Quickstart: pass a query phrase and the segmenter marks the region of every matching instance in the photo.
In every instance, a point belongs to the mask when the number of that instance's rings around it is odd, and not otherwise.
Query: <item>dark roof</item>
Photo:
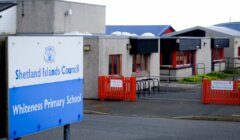
[[[227,22],[229,23],[224,23],[213,25],[215,26],[219,26],[229,28],[233,30],[235,30],[240,31],[240,22]]]
[[[9,8],[11,8],[11,7],[16,5],[16,3],[10,2],[0,2],[0,12],[1,12]]]
[[[132,34],[136,34],[140,36],[141,35],[144,33],[150,32],[151,33],[155,35],[155,36],[159,36],[163,35],[165,31],[167,31],[170,27],[174,32],[175,30],[169,25],[107,25],[106,28],[106,34],[109,35],[114,32],[118,31],[123,32],[127,32]]]
[[[230,29],[225,27],[213,26],[208,27],[198,26],[194,26],[196,27],[189,28],[179,31],[170,33],[162,36],[163,37],[178,37],[176,36],[181,37],[213,37],[211,36],[206,36],[206,33],[204,32],[212,32],[211,34],[212,36],[212,33],[221,34],[227,37],[227,36],[236,37],[240,37],[240,32],[235,30]]]

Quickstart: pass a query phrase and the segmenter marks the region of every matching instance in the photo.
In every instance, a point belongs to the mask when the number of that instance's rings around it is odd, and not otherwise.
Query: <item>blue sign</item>
[[[25,135],[55,127],[61,126],[65,124],[69,124],[73,122],[79,121],[83,119],[83,101],[82,97],[83,89],[82,84],[83,86],[83,79],[79,79],[73,80],[68,81],[37,85],[17,88],[13,88],[9,89],[9,110],[11,118],[9,123],[10,129],[10,138],[16,138],[21,137]]]
[[[9,37],[8,40],[8,78],[8,113],[9,117],[8,124],[9,128],[8,132],[10,140],[34,133],[79,121],[83,120],[83,50],[82,37],[38,37]]]

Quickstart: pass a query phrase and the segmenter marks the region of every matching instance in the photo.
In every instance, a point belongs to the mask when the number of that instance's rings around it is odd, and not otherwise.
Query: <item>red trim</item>
[[[142,71],[142,61],[143,57],[144,56],[140,55],[140,71]]]
[[[196,61],[196,51],[194,51],[193,54],[194,55],[193,58],[193,69],[194,67],[193,72],[195,76],[197,74]]]
[[[110,55],[109,57],[109,61],[111,61],[111,64],[109,70],[110,68],[110,72],[109,75],[120,75],[121,73],[121,55]],[[116,73],[114,73],[114,65],[116,64],[117,69]],[[116,63],[115,62],[116,59]]]
[[[240,57],[240,45],[238,48],[238,57]]]
[[[189,55],[188,59],[189,57],[189,64],[191,64],[192,60],[192,52],[190,50]]]
[[[118,69],[117,73],[120,74],[121,73],[120,70],[120,55],[119,54],[117,58],[118,62],[118,65],[117,63],[118,67],[117,69]]]
[[[111,74],[114,74],[114,56],[112,54],[111,58],[112,56],[111,60],[112,58],[112,65],[111,68],[112,66]]]
[[[174,32],[174,31],[171,27],[167,29],[163,34],[166,34]]]
[[[192,52],[189,51],[177,51],[176,54],[176,60],[177,58],[176,63],[178,65],[191,64],[191,57],[190,53]]]
[[[216,48],[212,49],[212,60],[220,60],[224,59],[224,48]]]
[[[137,54],[139,55],[134,55],[133,58],[133,72],[140,72],[146,70],[147,70],[148,66],[148,62],[149,58],[148,60],[149,55]],[[137,60],[139,56],[140,61],[138,64]],[[144,65],[143,63],[144,60]],[[138,68],[139,66],[139,70]]]
[[[176,53],[178,52],[174,51],[172,54],[172,67],[175,68],[176,68],[177,64],[176,59]]]

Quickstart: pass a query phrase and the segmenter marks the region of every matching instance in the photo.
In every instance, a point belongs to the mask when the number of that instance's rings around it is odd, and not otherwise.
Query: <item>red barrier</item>
[[[213,81],[205,79],[204,79],[202,83],[202,103],[205,104],[211,104],[209,103],[216,104],[240,104],[240,81]],[[218,84],[219,83],[221,84]]]
[[[98,96],[103,102],[105,99],[116,100],[129,100],[133,103],[136,99],[136,78],[134,77],[125,77],[107,76],[99,76],[98,81]]]

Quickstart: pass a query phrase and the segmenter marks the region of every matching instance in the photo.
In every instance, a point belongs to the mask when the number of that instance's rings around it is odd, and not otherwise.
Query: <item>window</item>
[[[240,57],[240,45],[238,48],[238,57]]]
[[[133,58],[133,72],[137,72],[146,71],[148,70],[148,67],[149,55],[137,54],[138,55],[134,55]]]
[[[121,56],[119,55],[110,55],[109,58],[109,75],[120,75],[121,73],[121,63],[120,65],[121,61]]]
[[[176,64],[178,65],[182,65],[191,64],[192,60],[190,59],[192,59],[192,55],[191,51],[178,51],[176,54]]]
[[[160,56],[160,66],[168,66],[172,65],[172,58],[171,54],[172,52],[165,51],[161,51]]]
[[[224,48],[215,48],[211,51],[214,51],[212,53],[213,57],[212,55],[213,61],[216,60],[214,61],[219,60],[223,60],[224,58]]]
[[[194,52],[192,51],[177,51],[169,52],[165,51],[167,52],[161,52],[160,57],[160,63],[161,67],[175,67],[173,68],[184,66],[190,66],[192,64],[193,60]]]

